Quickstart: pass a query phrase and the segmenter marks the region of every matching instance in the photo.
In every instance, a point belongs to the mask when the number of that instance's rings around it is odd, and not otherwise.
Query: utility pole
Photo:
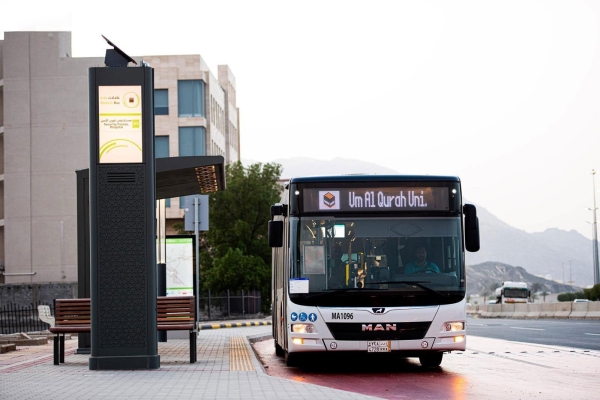
[[[565,273],[564,266],[564,262],[562,262],[562,267],[563,281],[562,279],[563,283],[564,285],[565,283]]]
[[[593,245],[593,255],[594,277],[594,284],[600,283],[600,276],[598,256],[597,230],[597,223],[596,212],[597,208],[596,205],[595,175],[596,171],[592,169],[591,173],[593,180],[593,209],[591,209],[593,212],[593,239],[592,237]]]
[[[570,277],[569,284],[573,285],[571,284],[573,284],[572,278],[572,275],[571,260],[569,260]]]

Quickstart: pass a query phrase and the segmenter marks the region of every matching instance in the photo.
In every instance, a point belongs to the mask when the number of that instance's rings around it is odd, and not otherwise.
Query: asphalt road
[[[546,345],[561,346],[593,350],[600,350],[600,320],[559,320],[541,319],[537,320],[527,319],[487,319],[468,317],[467,322],[467,338],[471,335],[513,341]]]

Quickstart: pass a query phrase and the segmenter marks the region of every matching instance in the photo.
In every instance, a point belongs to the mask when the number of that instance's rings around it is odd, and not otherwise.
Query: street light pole
[[[593,250],[594,280],[594,284],[600,283],[600,276],[598,256],[597,230],[597,223],[596,212],[597,208],[596,205],[595,175],[596,171],[592,169],[591,173],[593,180],[593,200],[594,202],[592,212],[593,210]]]
[[[572,275],[571,260],[569,260],[570,277],[569,284],[573,285],[571,284],[573,284],[572,278]]]
[[[562,267],[563,281],[562,279],[563,283],[564,285],[565,283],[565,273],[564,266],[564,262],[562,262]]]

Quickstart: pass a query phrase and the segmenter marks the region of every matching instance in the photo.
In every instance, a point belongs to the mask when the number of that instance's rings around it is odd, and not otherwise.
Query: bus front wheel
[[[276,356],[277,356],[281,357],[285,355],[285,352],[281,346],[276,342],[275,343],[275,352]]]
[[[443,352],[438,352],[440,353],[436,353],[424,355],[419,357],[420,362],[422,366],[428,368],[432,368],[440,366],[443,356]]]
[[[286,366],[290,367],[294,367],[299,365],[300,363],[300,354],[296,353],[290,353],[286,351],[285,354],[285,360]]]

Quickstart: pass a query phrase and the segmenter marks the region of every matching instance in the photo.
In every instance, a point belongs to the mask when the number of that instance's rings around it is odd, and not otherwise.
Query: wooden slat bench
[[[89,297],[82,299],[54,299],[55,315],[55,325],[48,330],[55,334],[54,341],[54,364],[64,363],[64,334],[69,333],[91,332],[91,306]],[[157,331],[182,330],[188,330],[190,341],[190,363],[195,363],[197,359],[197,353],[195,311],[195,296],[159,296],[157,300]]]
[[[157,331],[182,330],[188,330],[190,342],[190,363],[195,363],[197,360],[197,342],[196,338],[197,332],[196,326],[195,309],[195,296],[159,296],[157,299]]]
[[[50,332],[55,334],[53,346],[54,346],[54,365],[59,365],[59,363],[64,363],[64,339],[66,333],[70,333],[91,332],[91,321],[90,298],[84,298],[82,299],[54,299],[55,321],[54,326],[49,328]]]

